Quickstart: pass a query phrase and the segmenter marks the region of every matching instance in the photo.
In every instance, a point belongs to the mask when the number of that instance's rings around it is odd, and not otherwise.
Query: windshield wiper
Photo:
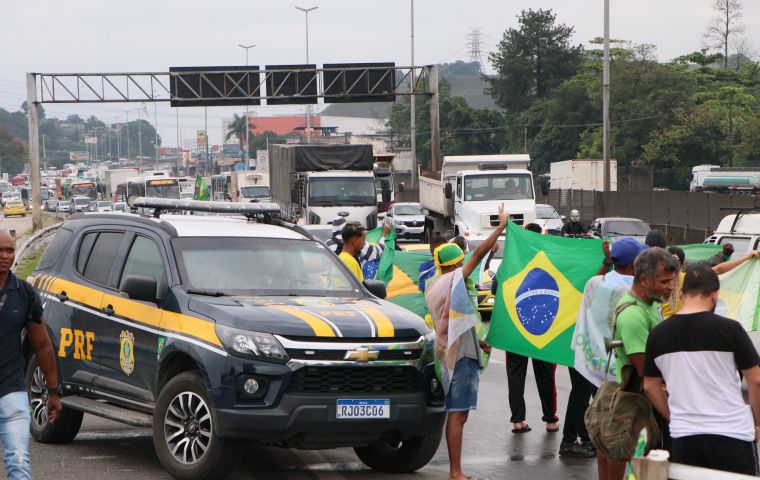
[[[226,296],[227,294],[221,291],[215,291],[195,289],[188,289],[187,288],[186,293],[190,294],[194,294],[208,296],[217,297]]]

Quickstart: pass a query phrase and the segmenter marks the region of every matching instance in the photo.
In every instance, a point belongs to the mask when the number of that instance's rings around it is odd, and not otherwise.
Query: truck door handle
[[[112,305],[107,305],[106,307],[102,308],[102,312],[110,316],[114,315],[115,312]]]
[[[65,302],[69,300],[69,298],[64,290],[61,293],[57,294],[57,297],[61,303]]]

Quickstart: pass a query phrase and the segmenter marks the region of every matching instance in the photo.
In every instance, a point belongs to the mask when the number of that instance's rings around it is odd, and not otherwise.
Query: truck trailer
[[[530,158],[527,154],[512,155],[488,155],[444,156],[441,172],[423,172],[419,178],[421,206],[431,212],[426,217],[423,240],[429,242],[434,232],[449,236],[462,235],[470,239],[477,240],[486,237],[498,224],[498,206],[504,204],[512,221],[522,225],[532,222],[536,217],[535,197],[532,174],[528,169]]]
[[[565,161],[553,162],[550,166],[550,189],[566,189],[604,191],[604,160],[567,160]],[[614,160],[610,160],[610,191],[617,191],[617,162]]]
[[[343,217],[350,221],[357,221],[369,229],[376,228],[378,211],[373,168],[373,153],[371,145],[357,145],[343,144],[335,145],[288,144],[270,146],[269,154],[270,186],[272,200],[280,206],[282,219],[302,225],[321,224],[331,224],[335,218]]]

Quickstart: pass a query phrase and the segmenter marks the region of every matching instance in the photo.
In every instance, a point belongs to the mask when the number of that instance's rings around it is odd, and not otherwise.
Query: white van
[[[722,219],[718,227],[713,235],[706,239],[704,243],[724,245],[729,243],[733,245],[735,254],[734,258],[745,254],[751,250],[757,250],[760,246],[760,213],[740,213],[728,215]]]

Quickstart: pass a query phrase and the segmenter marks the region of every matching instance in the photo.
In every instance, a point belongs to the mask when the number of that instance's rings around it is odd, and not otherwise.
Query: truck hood
[[[356,339],[364,339],[381,337],[392,338],[416,339],[430,331],[423,319],[407,310],[386,301],[370,299],[355,299],[320,297],[211,297],[191,296],[189,302],[190,310],[213,319],[218,323],[235,328],[284,336],[305,338],[316,337],[340,337]]]
[[[466,201],[462,203],[462,207],[467,213],[478,214],[476,215],[485,214],[493,215],[497,214],[499,206],[503,203],[510,214],[523,213],[530,212],[534,214],[535,210],[535,200],[506,200],[504,201]]]

